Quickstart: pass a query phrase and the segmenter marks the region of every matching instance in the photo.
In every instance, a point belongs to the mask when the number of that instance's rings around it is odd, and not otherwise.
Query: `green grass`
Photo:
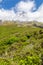
[[[22,27],[18,27],[15,25],[5,25],[7,26],[2,25],[1,27],[0,25],[0,65],[42,65],[43,61],[42,62],[43,54],[43,29],[42,28],[32,27],[34,26],[28,27],[29,26]]]

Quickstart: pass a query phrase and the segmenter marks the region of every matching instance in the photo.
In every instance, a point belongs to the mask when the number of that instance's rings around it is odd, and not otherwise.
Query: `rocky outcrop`
[[[37,25],[38,24],[33,24],[33,26],[41,28],[43,28],[43,24]]]

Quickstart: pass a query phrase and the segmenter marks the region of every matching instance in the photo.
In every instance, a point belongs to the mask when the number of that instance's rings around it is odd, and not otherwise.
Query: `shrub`
[[[23,42],[25,42],[27,39],[27,37],[25,36],[23,36],[19,39]]]
[[[11,65],[9,61],[4,59],[0,59],[0,65]]]
[[[19,65],[40,65],[40,58],[37,56],[29,56],[25,57],[25,58],[20,60]]]
[[[15,42],[18,42],[20,39],[15,36],[13,37],[12,37],[4,41],[4,44],[8,44],[6,45],[11,44]]]

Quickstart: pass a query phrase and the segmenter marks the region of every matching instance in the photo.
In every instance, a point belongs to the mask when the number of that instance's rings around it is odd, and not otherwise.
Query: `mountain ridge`
[[[31,21],[23,21],[25,22],[21,21],[22,22],[18,21],[4,21],[0,20],[0,25],[14,25],[14,24],[18,26],[18,27],[25,26],[33,26],[43,28],[43,22]]]

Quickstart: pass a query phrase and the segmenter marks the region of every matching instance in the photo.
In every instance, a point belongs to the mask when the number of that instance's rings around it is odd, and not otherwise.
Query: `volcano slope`
[[[24,25],[26,26],[19,24],[11,24],[9,25],[0,25],[0,65],[43,65],[43,28],[39,27],[40,26],[30,25]]]

